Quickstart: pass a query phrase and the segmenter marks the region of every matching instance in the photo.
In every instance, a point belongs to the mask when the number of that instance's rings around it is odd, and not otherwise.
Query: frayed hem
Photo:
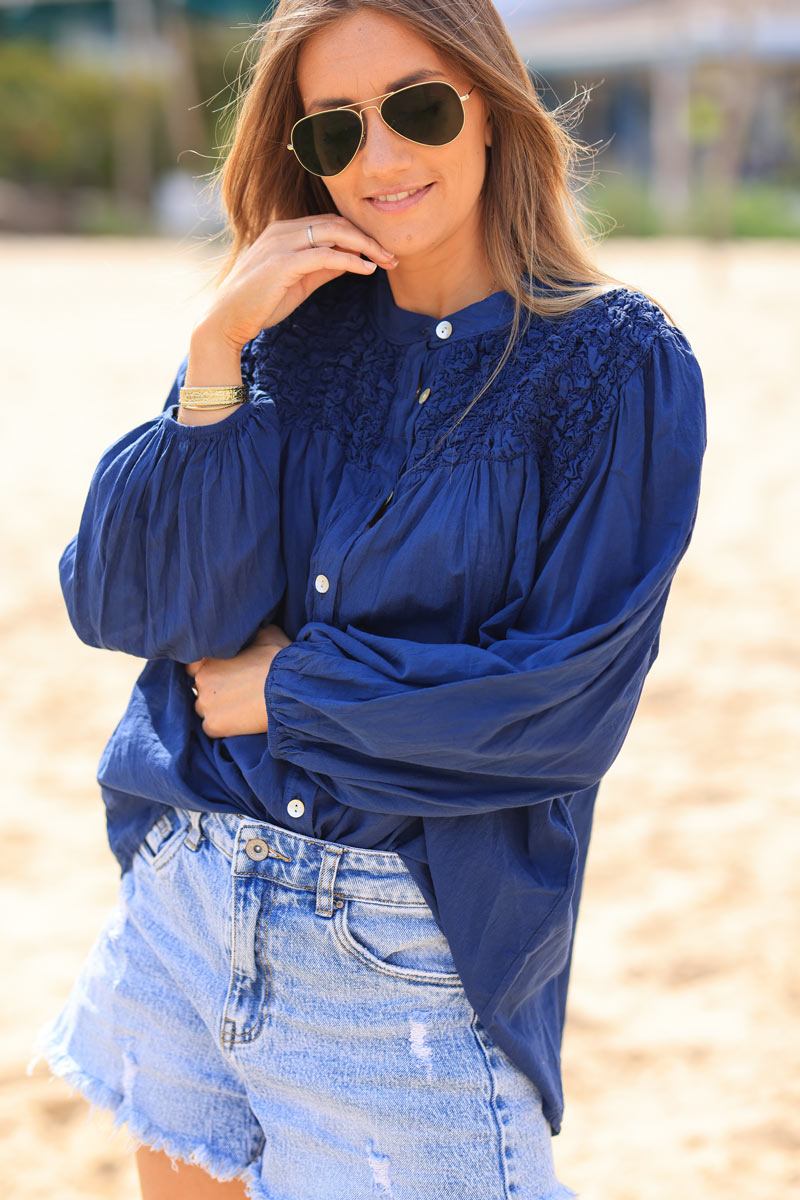
[[[89,1118],[99,1109],[112,1115],[114,1130],[125,1129],[129,1137],[128,1152],[133,1153],[140,1148],[165,1153],[176,1170],[178,1162],[198,1167],[219,1182],[238,1181],[245,1184],[249,1200],[273,1200],[264,1190],[256,1163],[240,1164],[222,1157],[208,1145],[193,1143],[184,1137],[165,1133],[141,1113],[130,1106],[126,1097],[87,1073],[68,1055],[40,1038],[36,1045],[26,1073],[31,1075],[38,1062],[43,1059],[47,1064],[52,1075],[64,1081],[74,1093],[79,1093],[90,1105]]]
[[[265,1190],[264,1186],[258,1178],[251,1181],[245,1181],[248,1192],[248,1200],[274,1200],[273,1194]]]

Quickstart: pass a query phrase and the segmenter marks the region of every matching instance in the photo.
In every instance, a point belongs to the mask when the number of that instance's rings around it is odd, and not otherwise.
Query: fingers
[[[310,218],[301,231],[306,243],[312,249],[324,246],[345,251],[349,250],[366,256],[377,264],[388,266],[396,264],[396,255],[386,249],[377,241],[341,217],[323,217]],[[314,245],[311,245],[308,233],[310,227]]]
[[[189,685],[195,697],[193,707],[205,734],[211,738],[226,737],[267,732],[268,720],[265,703],[264,689],[271,659],[277,650],[274,645],[270,647],[248,647],[230,659],[207,658],[185,665],[189,675],[189,668],[196,668],[195,680]]]
[[[281,647],[287,646],[291,644],[291,640],[281,628],[281,627],[275,624],[269,624],[258,629],[252,644],[261,646],[268,645],[278,645]]]
[[[312,272],[325,270],[338,272],[349,271],[364,274],[372,273],[379,265],[373,260],[344,250],[326,246],[322,246],[313,250],[309,249],[300,253],[294,253],[284,256],[287,267],[298,279]]]
[[[199,698],[199,691],[195,682],[195,677],[199,671],[207,661],[206,657],[201,659],[185,664],[185,671],[192,681],[189,687],[195,698]],[[199,710],[197,704],[194,705],[200,716]]]
[[[311,252],[322,247],[353,252],[356,256],[365,255],[377,264],[389,267],[397,262],[396,256],[385,248],[376,240],[345,218],[337,214],[324,214],[317,216],[275,222],[266,228],[255,242],[254,247],[264,240],[276,250],[283,249],[295,252],[306,250]],[[313,237],[313,246],[307,233],[310,226]]]

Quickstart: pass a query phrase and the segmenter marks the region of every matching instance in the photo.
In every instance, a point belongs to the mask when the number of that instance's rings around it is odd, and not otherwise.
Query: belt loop
[[[342,853],[341,849],[335,850],[327,845],[324,850],[318,878],[316,901],[316,914],[327,917],[332,917],[334,908],[333,893],[335,880]]]
[[[204,836],[201,823],[204,814],[196,811],[188,811],[190,826],[186,839],[185,844],[188,849],[192,851],[197,851],[200,847]]]

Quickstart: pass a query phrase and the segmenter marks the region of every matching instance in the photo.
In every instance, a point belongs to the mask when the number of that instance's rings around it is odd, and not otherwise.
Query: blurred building
[[[166,232],[210,232],[221,224],[220,207],[203,182],[216,162],[219,116],[232,96],[241,50],[251,30],[270,7],[263,0],[27,0],[0,0],[0,227],[38,232],[52,229],[133,232],[156,227]]]
[[[597,165],[618,180],[617,189],[646,180],[649,203],[669,228],[687,227],[698,198],[717,209],[709,222],[711,232],[727,232],[737,190],[760,183],[784,191],[786,205],[794,207],[800,233],[800,0],[499,0],[497,5],[530,69],[553,102],[567,100],[577,88],[590,88],[593,92],[580,129],[584,141],[606,147]]]
[[[220,20],[257,20],[268,5],[238,0],[0,0],[0,35],[57,38],[68,34],[75,25],[87,26],[112,32],[123,22],[133,22],[141,26],[155,21],[166,9],[181,9],[190,14]]]

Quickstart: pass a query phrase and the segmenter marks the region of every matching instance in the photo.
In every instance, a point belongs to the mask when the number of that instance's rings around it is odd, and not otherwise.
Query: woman
[[[656,650],[667,593],[692,531],[705,437],[701,377],[686,340],[650,301],[611,282],[592,265],[568,198],[572,141],[543,109],[493,7],[482,0],[283,1],[267,25],[222,178],[234,239],[232,262],[172,387],[164,413],[112,445],[95,472],[79,532],[61,561],[70,618],[84,641],[149,658],[99,768],[111,841],[123,871],[120,899],[45,1047],[51,1066],[133,1132],[144,1197],[365,1198],[552,1200],[572,1194],[555,1179],[550,1144],[562,1115],[559,1053],[573,934],[597,785],[620,748]]]

